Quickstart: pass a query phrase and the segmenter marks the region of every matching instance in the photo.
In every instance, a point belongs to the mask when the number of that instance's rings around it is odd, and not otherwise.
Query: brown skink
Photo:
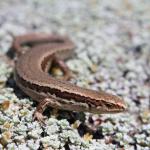
[[[65,65],[62,60],[65,60],[70,57],[72,53],[75,46],[69,38],[57,35],[52,35],[28,34],[30,35],[19,36],[15,38],[13,43],[13,47],[20,56],[18,58],[16,62],[15,71],[15,80],[18,86],[28,95],[32,98],[39,103],[35,112],[34,117],[41,121],[43,120],[42,114],[46,107],[50,106],[54,108],[67,110],[88,112],[95,113],[112,113],[121,112],[125,110],[126,106],[123,100],[117,96],[101,91],[96,91],[83,88],[77,86],[65,80],[58,79],[53,77],[48,74],[48,68],[50,68],[53,62],[56,62],[64,72],[65,79],[69,77],[68,69]]]

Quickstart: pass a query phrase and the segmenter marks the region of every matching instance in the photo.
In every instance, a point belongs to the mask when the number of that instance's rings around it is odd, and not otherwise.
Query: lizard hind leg
[[[63,76],[60,77],[60,79],[64,80],[68,80],[72,78],[73,77],[73,73],[71,71],[65,63],[64,61],[55,56],[53,60],[53,64],[58,66],[62,71],[63,72]]]

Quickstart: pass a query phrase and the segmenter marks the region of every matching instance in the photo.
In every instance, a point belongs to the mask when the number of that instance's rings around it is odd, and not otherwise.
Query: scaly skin
[[[35,117],[42,122],[43,117],[42,114],[46,107],[49,106],[59,109],[63,109],[75,111],[82,111],[94,113],[115,113],[125,111],[126,106],[123,100],[117,96],[107,93],[103,91],[96,91],[83,88],[79,87],[68,82],[51,77],[47,72],[48,69],[51,65],[53,61],[56,61],[65,73],[65,76],[68,76],[67,68],[64,64],[62,60],[69,58],[73,52],[74,45],[69,39],[69,38],[57,35],[44,35],[33,34],[29,35],[21,36],[14,41],[13,46],[17,53],[21,54],[16,63],[15,72],[15,79],[17,84],[24,92],[35,100],[39,102],[39,104],[35,113]],[[28,44],[31,48],[26,49],[21,46]]]

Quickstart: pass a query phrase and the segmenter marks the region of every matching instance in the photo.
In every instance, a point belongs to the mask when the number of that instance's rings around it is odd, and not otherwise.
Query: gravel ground
[[[0,72],[0,149],[17,150],[38,150],[42,149],[47,150],[80,150],[125,150],[150,150],[150,13],[149,9],[150,4],[150,0],[121,0],[106,1],[90,0],[44,0],[40,1],[36,0],[6,0],[0,2],[0,53],[7,52],[13,40],[13,36],[31,32],[32,31],[49,33],[56,32],[60,34],[68,34],[76,44],[76,53],[74,57],[66,62],[76,77],[70,81],[77,85],[88,88],[97,90],[101,89],[111,93],[119,95],[123,97],[128,107],[128,112],[117,114],[94,115],[94,114],[63,111],[56,113],[51,109],[45,112],[47,117],[46,121],[46,126],[41,126],[38,122],[33,120],[32,116],[37,104],[23,94],[16,86],[12,77],[13,69],[1,59]]]

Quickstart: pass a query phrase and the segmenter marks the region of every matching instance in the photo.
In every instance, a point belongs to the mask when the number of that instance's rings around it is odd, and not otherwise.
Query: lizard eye
[[[90,103],[88,103],[88,106],[91,108],[94,106]]]
[[[112,108],[112,105],[108,103],[105,104],[105,105],[108,109]]]

